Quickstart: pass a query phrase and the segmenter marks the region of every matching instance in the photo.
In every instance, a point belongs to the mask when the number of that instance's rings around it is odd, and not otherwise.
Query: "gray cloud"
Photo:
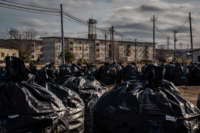
[[[64,7],[65,11],[77,17],[81,18],[85,20],[92,16],[98,19],[98,26],[107,27],[113,25],[115,26],[117,31],[121,32],[125,36],[132,36],[133,38],[144,39],[144,41],[148,40],[152,40],[152,23],[150,19],[152,15],[156,15],[158,19],[157,18],[156,26],[159,28],[156,30],[157,36],[157,40],[164,40],[166,35],[171,33],[171,31],[175,29],[180,31],[182,33],[188,33],[188,22],[184,24],[188,17],[188,12],[192,10],[194,33],[198,35],[198,30],[200,26],[199,20],[200,20],[199,14],[200,12],[199,8],[200,0],[135,0],[64,0]],[[0,14],[1,24],[0,29],[7,29],[10,27],[33,28],[42,32],[52,33],[60,31],[60,24],[59,17],[54,17],[43,15],[39,16],[35,15],[31,15],[11,10],[0,8]],[[34,5],[43,6],[51,8],[55,8],[59,9],[59,4],[58,0],[15,0],[15,1]],[[87,32],[87,26],[81,26],[71,21],[66,21],[65,26],[66,32],[78,32],[82,31]]]
[[[173,26],[170,28],[165,29],[162,31],[169,32],[176,31],[180,33],[185,33],[189,32],[189,27],[187,27],[183,25],[184,26],[180,25],[182,26],[179,25],[177,26]]]
[[[146,4],[142,5],[138,8],[138,11],[143,12],[162,12],[167,11],[165,9],[151,5],[144,5]]]
[[[148,31],[152,29],[152,26],[148,25],[150,24],[140,23],[134,23],[130,24],[121,24],[115,25],[115,28],[124,29],[128,29],[131,30],[129,29],[134,30],[148,30]]]

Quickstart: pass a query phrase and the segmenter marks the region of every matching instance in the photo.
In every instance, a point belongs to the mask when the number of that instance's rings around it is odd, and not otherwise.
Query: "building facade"
[[[16,49],[7,48],[3,47],[0,47],[0,66],[4,66],[5,64],[5,58],[6,56],[10,56],[19,57],[19,51]]]
[[[30,45],[31,53],[31,61],[40,61],[40,59],[42,55],[42,50],[43,46],[42,45],[42,41],[38,40],[33,40],[32,43],[31,47]]]
[[[194,49],[193,52],[193,62],[196,63],[200,63],[200,49]]]
[[[153,58],[153,44],[151,43],[143,42],[139,42],[117,41],[112,42],[108,39],[107,41],[98,39],[93,40],[89,40],[85,38],[65,38],[65,42],[64,46],[65,50],[72,52],[75,56],[75,60],[77,61],[81,59],[84,59],[89,62],[92,60],[93,62],[91,63],[101,63],[107,61],[114,61],[119,62],[123,61],[128,62],[137,61],[148,60],[152,60]],[[43,63],[54,63],[57,65],[61,63],[61,57],[60,59],[61,49],[61,41],[60,37],[43,37],[42,40],[43,40],[43,44],[42,57],[41,59]],[[96,51],[91,51],[90,47],[94,44],[93,48]],[[92,54],[93,56],[92,55],[91,57],[91,52],[96,54]]]
[[[43,46],[42,45],[42,41],[40,40],[33,40],[17,39],[0,39],[0,47],[5,47],[9,49],[16,49],[20,51],[18,52],[26,56],[27,58],[28,56],[28,60],[24,60],[29,62],[33,61],[37,61],[40,60],[40,56],[42,55],[42,50]]]

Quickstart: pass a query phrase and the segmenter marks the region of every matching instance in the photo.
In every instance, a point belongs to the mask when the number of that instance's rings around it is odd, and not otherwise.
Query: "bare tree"
[[[27,40],[34,40],[36,37],[38,33],[36,33],[38,32],[33,29],[31,27],[29,30],[28,28],[25,32],[24,30],[25,38]]]
[[[34,40],[35,40],[38,33],[33,29],[32,28],[24,30],[25,31],[21,31],[15,28],[10,28],[8,32],[8,33],[10,37],[10,42],[8,44],[15,48],[17,48],[19,51],[19,55],[21,59],[27,62],[31,61],[32,51],[33,53],[34,47]]]
[[[10,39],[19,39],[19,30],[15,28],[10,28],[8,32],[10,37]]]

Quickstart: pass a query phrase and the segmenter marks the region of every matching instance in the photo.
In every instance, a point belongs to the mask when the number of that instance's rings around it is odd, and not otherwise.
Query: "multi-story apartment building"
[[[82,58],[90,62],[92,57],[95,62],[103,62],[106,60],[122,61],[131,62],[131,61],[152,60],[153,56],[153,43],[141,42],[134,43],[136,42],[120,41],[116,41],[112,42],[108,39],[107,41],[98,39],[92,41],[84,38],[65,38],[65,50],[67,50],[71,52],[75,55],[76,61],[77,61]],[[60,39],[61,41],[60,37],[43,37],[43,51],[42,59],[43,63],[52,62],[56,64],[60,64],[61,44]],[[95,45],[94,46],[95,51],[91,51],[95,53],[91,58],[90,49],[91,45]]]

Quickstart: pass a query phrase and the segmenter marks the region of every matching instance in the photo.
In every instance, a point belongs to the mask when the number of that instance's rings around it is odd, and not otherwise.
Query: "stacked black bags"
[[[77,92],[83,100],[85,104],[85,133],[93,133],[92,129],[93,125],[93,120],[92,116],[93,112],[92,111],[93,107],[98,99],[102,96],[105,91],[104,89],[98,81],[94,79],[92,79],[85,77],[71,77],[62,85],[66,87],[67,87]]]
[[[200,85],[200,66],[197,64],[191,64],[189,67],[189,84],[192,85]]]
[[[123,81],[136,80],[139,78],[139,74],[138,69],[135,63],[130,63],[132,64],[129,64],[121,70],[121,77]]]
[[[106,63],[102,66],[101,66],[97,72],[96,77],[96,79],[100,81],[104,84],[107,85],[111,85],[117,83],[119,83],[121,79],[121,75],[120,74],[122,67],[118,64],[108,64]]]
[[[180,93],[173,84],[167,81],[162,80],[162,68],[157,69],[153,66],[148,67],[150,68],[146,68],[146,74],[144,77],[145,80],[137,81],[130,81],[122,84],[118,86],[109,92],[103,95],[97,103],[94,108],[94,133],[197,133],[198,127],[198,116],[200,112],[199,109],[181,97]]]
[[[25,67],[22,61],[14,57],[6,57],[6,71],[4,80],[0,82],[0,133],[47,133],[57,132],[58,133],[68,133],[69,128],[68,119],[68,108],[65,107],[62,100],[57,97],[54,93],[43,87],[35,83],[29,81],[28,71]]]
[[[46,133],[56,131],[60,133],[68,133],[68,112],[62,102],[56,95],[49,91],[45,88],[36,84],[31,84],[24,81],[20,83],[11,82],[7,82],[1,82],[0,85],[0,122],[0,127],[5,131],[1,133],[23,133],[27,132],[38,133]]]
[[[65,87],[59,86],[61,85],[57,85],[50,83],[48,83],[48,89],[51,91],[55,94],[56,94],[59,99],[61,99],[66,108],[69,110],[69,132],[72,133],[84,133],[84,108],[85,108],[83,100],[80,97],[77,93]]]
[[[172,63],[165,66],[166,71],[165,74],[165,79],[172,82],[176,85],[186,85],[188,84],[188,80],[187,67],[182,65],[178,63]]]
[[[69,132],[72,133],[84,133],[84,103],[78,94],[75,92],[66,87],[61,86],[60,84],[64,82],[64,80],[69,79],[67,78],[71,77],[70,75],[62,76],[58,78],[55,76],[56,74],[54,69],[50,69],[49,67],[45,67],[40,70],[36,72],[34,80],[30,80],[33,82],[36,82],[42,86],[46,87],[49,91],[53,92],[62,102],[63,104],[69,111],[68,117],[69,121]],[[59,83],[58,81],[59,79]]]

